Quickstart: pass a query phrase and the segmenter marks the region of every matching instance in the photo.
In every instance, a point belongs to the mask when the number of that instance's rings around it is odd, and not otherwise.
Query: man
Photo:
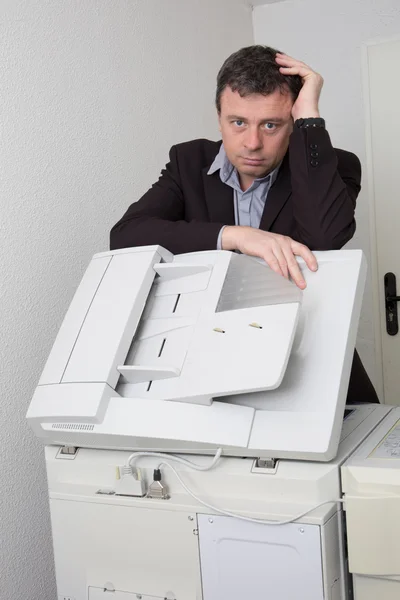
[[[301,256],[310,270],[318,270],[317,262],[311,250],[339,249],[353,236],[355,229],[354,213],[357,196],[360,190],[361,170],[359,160],[354,154],[333,148],[319,112],[319,99],[323,83],[322,77],[305,64],[271,48],[260,46],[251,46],[240,50],[229,57],[220,69],[217,79],[216,104],[222,143],[202,139],[176,145],[170,150],[170,160],[156,184],[137,202],[133,204],[111,231],[111,249],[135,246],[158,244],[175,253],[215,249],[234,250],[262,258],[275,271],[285,277],[290,276],[299,287],[304,289],[306,285],[295,257]],[[376,394],[359,358],[355,352],[348,396],[348,402],[378,402]]]

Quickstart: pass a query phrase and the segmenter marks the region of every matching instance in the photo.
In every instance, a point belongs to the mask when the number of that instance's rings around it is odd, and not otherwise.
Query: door
[[[400,302],[392,301],[386,310],[384,283],[386,274],[393,273],[397,279],[397,295],[400,295],[400,110],[400,80],[399,76],[400,54],[400,39],[367,45],[367,87],[367,130],[369,167],[368,172],[373,202],[370,218],[371,222],[372,242],[376,239],[376,267],[373,271],[373,281],[375,297],[375,318],[380,328],[375,328],[378,360],[382,362],[383,370],[383,394],[385,403],[400,405]],[[396,329],[395,325],[396,309],[399,317],[399,333],[395,333]],[[387,319],[392,336],[387,332]],[[395,295],[392,289],[389,295]],[[380,358],[380,345],[382,352]]]
[[[201,567],[203,588],[203,600],[320,600],[324,598],[321,556],[322,555],[320,527],[317,525],[294,523],[278,526],[246,522],[228,517],[199,514],[198,519]]]

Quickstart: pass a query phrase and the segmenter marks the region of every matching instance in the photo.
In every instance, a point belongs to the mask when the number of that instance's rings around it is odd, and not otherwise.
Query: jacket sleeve
[[[161,174],[159,179],[144,196],[130,206],[120,221],[113,226],[110,235],[110,250],[130,247],[152,245],[160,245],[175,254],[205,250],[216,249],[218,236],[223,224],[198,221],[185,222],[185,200],[181,185],[178,160],[176,147],[174,146],[170,149],[169,162]]]
[[[332,146],[328,132],[322,128],[295,128],[291,136],[289,147],[289,160],[291,176],[293,214],[296,225],[294,238],[303,243],[313,250],[328,250],[339,249],[353,237],[356,228],[355,219],[356,199],[361,188],[361,166],[357,157],[352,153],[336,150]]]

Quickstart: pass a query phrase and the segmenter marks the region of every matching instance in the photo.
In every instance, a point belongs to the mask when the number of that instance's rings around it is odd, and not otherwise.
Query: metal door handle
[[[397,335],[399,330],[398,319],[398,308],[397,304],[400,300],[400,296],[397,296],[396,276],[390,272],[385,274],[384,278],[385,300],[386,322],[386,329],[388,334],[392,336]]]

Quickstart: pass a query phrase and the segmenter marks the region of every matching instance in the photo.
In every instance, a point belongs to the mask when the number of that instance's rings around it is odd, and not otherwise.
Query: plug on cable
[[[170,498],[167,487],[162,483],[161,471],[159,467],[158,469],[154,469],[153,477],[153,481],[150,485],[146,496],[147,498],[156,499],[167,500]]]
[[[141,470],[138,468],[125,465],[117,467],[115,493],[115,495],[125,496],[140,497],[146,496],[146,487],[144,479],[143,481]]]

